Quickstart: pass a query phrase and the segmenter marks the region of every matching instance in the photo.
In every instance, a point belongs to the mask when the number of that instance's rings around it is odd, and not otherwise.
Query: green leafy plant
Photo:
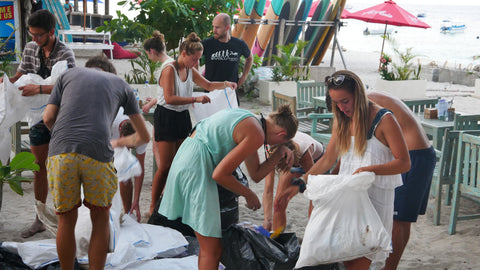
[[[15,28],[13,24],[11,23],[6,23],[6,25],[13,29],[12,30],[12,31],[8,37],[4,39],[4,38],[0,39],[0,76],[1,76],[5,75],[3,74],[12,75],[10,74],[13,69],[11,62],[16,60],[16,56],[20,53],[15,49],[12,51],[5,48],[8,43],[13,37],[15,33]]]
[[[132,68],[129,73],[125,74],[125,79],[127,83],[132,84],[144,84],[147,80],[151,84],[156,84],[157,80],[155,77],[155,73],[156,69],[160,67],[162,63],[158,62],[151,61],[145,51],[141,51],[143,52],[135,59],[131,59],[130,62]]]
[[[133,19],[133,22],[159,30],[165,35],[167,50],[176,49],[183,37],[191,32],[195,32],[202,38],[209,36],[212,29],[212,21],[216,14],[220,12],[225,12],[229,14],[237,13],[236,9],[243,6],[242,0],[145,0],[141,1],[133,0],[126,0],[124,1],[119,1],[118,5],[122,6],[129,5],[129,10],[138,11],[138,16]],[[118,21],[106,24],[108,28],[110,24],[116,24],[117,32],[120,27],[124,27],[135,24],[127,22],[128,18],[121,16],[121,23]]]
[[[301,51],[307,46],[308,42],[300,40],[295,43],[291,43],[286,45],[278,45],[276,46],[280,52],[280,56],[276,55],[272,55],[273,60],[275,61],[275,65],[272,70],[273,74],[272,76],[272,80],[277,81],[293,81],[304,80],[309,79],[310,73],[310,68],[307,66],[302,66]]]
[[[246,95],[248,98],[253,97],[254,83],[258,80],[258,76],[256,76],[255,71],[257,68],[261,67],[262,63],[262,58],[255,54],[253,57],[252,66],[248,75],[244,83],[241,85],[239,90],[243,91]],[[243,56],[240,58],[239,67],[239,72],[243,74],[243,70],[245,62],[245,58]]]
[[[393,50],[395,54],[400,61],[400,64],[393,63],[392,58],[388,55],[382,52],[382,56],[380,60],[380,65],[379,72],[382,79],[387,80],[419,80],[422,67],[420,63],[416,68],[411,61],[420,55],[412,53],[413,48],[408,48],[404,51],[400,51],[396,45],[395,40],[389,37],[386,37],[386,40],[393,45]]]
[[[113,19],[108,22],[106,20],[103,25],[96,28],[96,32],[101,32],[108,31],[112,33],[111,40],[118,42],[127,42],[132,43],[141,42],[147,38],[152,36],[154,29],[152,26],[143,24],[137,21],[133,21],[129,19],[126,15],[117,10],[116,13],[118,18]]]
[[[26,171],[39,171],[39,165],[35,163],[35,157],[32,153],[26,152],[21,152],[16,155],[11,161],[9,165],[3,165],[0,160],[0,179],[1,183],[8,183],[11,189],[20,195],[23,195],[23,190],[20,182],[31,182],[33,179],[22,177],[20,173]]]

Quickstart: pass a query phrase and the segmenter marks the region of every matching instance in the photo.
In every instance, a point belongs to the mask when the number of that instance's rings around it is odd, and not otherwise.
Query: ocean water
[[[480,64],[480,59],[474,60],[473,56],[480,56],[480,22],[479,18],[480,10],[480,6],[453,6],[431,5],[402,5],[401,7],[415,15],[419,13],[426,13],[425,17],[419,19],[430,25],[428,29],[408,27],[399,27],[389,25],[387,29],[393,29],[391,36],[395,41],[401,51],[411,47],[414,54],[419,55],[420,59],[435,61],[438,65],[443,66],[446,61],[448,66],[452,66],[465,68]],[[348,50],[371,52],[378,52],[379,58],[382,45],[382,35],[363,35],[363,30],[367,27],[370,29],[379,29],[384,30],[385,24],[375,24],[353,19],[345,19],[346,26],[342,27],[338,35],[338,40],[341,46]],[[466,24],[466,28],[464,32],[452,34],[445,34],[440,32],[440,28],[444,19],[458,22],[462,22]],[[373,4],[357,4],[350,6],[349,11],[354,12],[371,6]],[[384,50],[388,55],[393,55],[392,46],[386,40]]]

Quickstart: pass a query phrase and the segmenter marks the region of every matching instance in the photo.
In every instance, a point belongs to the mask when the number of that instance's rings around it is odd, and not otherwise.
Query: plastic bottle
[[[447,103],[445,99],[439,99],[438,104],[438,117],[440,120],[444,120],[446,119],[447,107]]]
[[[150,87],[149,82],[147,79],[144,84],[143,91],[144,95],[149,96],[150,96]]]
[[[139,104],[139,105],[141,109],[142,105],[141,103],[139,94],[138,89],[134,89],[134,93],[138,104]]]

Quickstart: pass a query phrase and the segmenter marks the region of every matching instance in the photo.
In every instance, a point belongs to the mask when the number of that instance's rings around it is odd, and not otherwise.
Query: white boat
[[[443,33],[452,33],[465,32],[463,31],[467,28],[466,27],[465,23],[457,22],[453,22],[449,20],[443,20],[442,23],[440,30]]]
[[[385,33],[385,29],[383,28],[372,28],[366,27],[363,32],[364,35],[383,35]],[[386,34],[388,35],[394,33],[392,28],[387,28]],[[395,32],[396,34],[396,31]]]

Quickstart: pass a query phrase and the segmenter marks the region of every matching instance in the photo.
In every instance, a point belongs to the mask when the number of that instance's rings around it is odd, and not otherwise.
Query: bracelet
[[[299,186],[299,192],[302,193],[306,190],[306,185],[305,181],[301,178],[292,178],[291,181],[291,185],[295,185]]]
[[[39,85],[39,94],[42,94],[42,85]]]
[[[192,104],[195,103],[195,97],[192,97]]]

